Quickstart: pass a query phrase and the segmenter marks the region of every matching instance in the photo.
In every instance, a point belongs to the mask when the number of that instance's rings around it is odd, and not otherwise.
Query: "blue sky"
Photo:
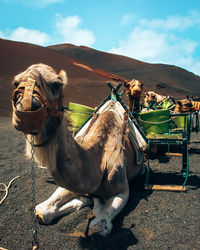
[[[71,43],[77,45],[84,45],[98,50],[127,56],[136,59],[151,63],[162,63],[174,65],[181,67],[194,73],[200,76],[200,0],[99,0],[0,0],[0,38],[31,43],[43,46],[65,43]]]

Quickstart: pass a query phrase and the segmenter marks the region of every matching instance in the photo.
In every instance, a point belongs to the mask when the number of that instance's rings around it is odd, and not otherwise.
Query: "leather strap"
[[[28,77],[25,87],[24,92],[24,94],[22,106],[22,111],[30,111],[32,106],[32,100],[33,92],[35,85],[35,80],[31,79],[33,78]]]

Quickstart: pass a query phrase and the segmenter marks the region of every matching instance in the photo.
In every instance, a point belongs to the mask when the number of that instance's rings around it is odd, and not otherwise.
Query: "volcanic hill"
[[[44,63],[53,67],[58,73],[61,68],[67,71],[69,81],[67,86],[64,91],[64,104],[68,105],[68,101],[75,102],[94,107],[99,105],[109,93],[109,89],[106,82],[119,83],[121,79],[131,80],[133,78],[144,81],[145,87],[144,92],[151,89],[163,94],[168,95],[172,95],[177,98],[185,97],[187,94],[195,96],[200,95],[200,78],[192,73],[175,66],[160,64],[150,64],[123,56],[116,55],[96,50],[83,46],[77,46],[70,44],[66,44],[44,47],[31,44],[0,39],[0,116],[11,116],[11,97],[12,87],[11,83],[14,76],[23,71],[29,66],[36,63]]]

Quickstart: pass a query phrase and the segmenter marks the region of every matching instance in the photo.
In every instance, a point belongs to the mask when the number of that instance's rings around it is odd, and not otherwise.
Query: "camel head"
[[[151,102],[152,105],[153,104],[158,103],[164,100],[166,97],[158,94],[153,91],[147,91],[149,92],[145,93],[144,99],[144,103],[147,108]]]
[[[44,64],[39,63],[31,66],[23,72],[15,76],[13,80],[13,84],[15,88],[12,95],[12,103],[13,111],[12,122],[14,127],[19,130],[27,134],[35,133],[41,130],[45,125],[47,121],[50,117],[55,116],[60,116],[62,112],[63,108],[62,99],[62,89],[67,83],[67,76],[65,71],[61,70],[59,74],[58,74],[50,67]]]
[[[150,92],[145,93],[145,97],[144,97],[146,101],[155,103],[156,101],[156,93],[152,91],[148,91]]]
[[[176,106],[174,112],[175,113],[181,113],[193,111],[193,106],[191,101],[186,99],[181,99],[183,100],[179,100],[176,102]]]
[[[141,96],[142,88],[144,84],[143,82],[138,80],[132,79],[132,80],[126,83],[125,82],[126,92],[127,95],[135,98],[139,98]]]

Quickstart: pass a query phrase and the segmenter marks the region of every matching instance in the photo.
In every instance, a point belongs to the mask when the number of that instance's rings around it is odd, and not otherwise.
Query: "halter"
[[[13,91],[12,96],[13,118],[13,124],[15,128],[21,131],[25,134],[34,134],[38,131],[42,129],[45,125],[47,118],[54,117],[61,117],[63,114],[63,110],[59,111],[54,109],[60,104],[62,105],[62,96],[57,100],[53,102],[49,101],[44,89],[43,83],[41,77],[36,77],[31,71],[28,77],[24,81],[20,82],[16,89]],[[37,110],[33,111],[31,110],[32,106],[32,98],[35,97],[40,101],[41,105]],[[16,102],[20,97],[23,98],[22,106],[22,110],[16,109]]]

